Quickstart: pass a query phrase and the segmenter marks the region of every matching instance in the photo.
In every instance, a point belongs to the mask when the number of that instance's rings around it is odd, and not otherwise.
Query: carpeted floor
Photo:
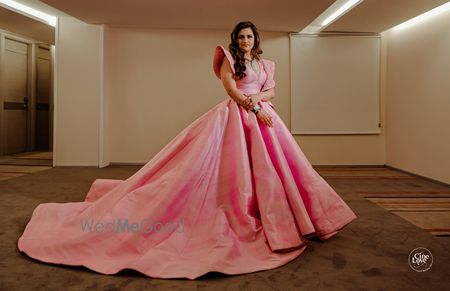
[[[59,167],[0,181],[0,235],[0,290],[216,290],[432,290],[446,290],[450,284],[450,236],[435,236],[371,201],[365,197],[422,197],[428,193],[440,197],[450,197],[450,187],[387,168],[338,168],[322,167],[317,170],[345,200],[359,217],[335,237],[325,242],[311,241],[305,252],[287,265],[271,270],[233,276],[210,273],[194,281],[183,279],[166,280],[149,278],[131,270],[126,270],[116,275],[106,276],[84,268],[42,263],[28,257],[17,250],[17,240],[31,216],[33,210],[39,203],[52,202],[81,202],[95,178],[125,179],[138,170],[139,166],[113,166],[101,169],[90,167]],[[420,273],[413,271],[408,265],[408,255],[415,247],[423,246],[431,251],[434,261],[430,270]]]
[[[53,156],[53,152],[46,152],[40,151],[38,152],[27,152],[12,154],[10,155],[0,156],[0,181],[6,180],[45,170],[52,168]]]

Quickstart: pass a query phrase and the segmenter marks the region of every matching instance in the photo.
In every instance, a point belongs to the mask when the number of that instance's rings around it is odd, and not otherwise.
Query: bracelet
[[[256,104],[252,110],[252,112],[256,114],[257,115],[261,109],[261,108],[257,103],[257,106]]]

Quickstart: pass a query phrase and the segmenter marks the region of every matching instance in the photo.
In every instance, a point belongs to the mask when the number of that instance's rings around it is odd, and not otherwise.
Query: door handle
[[[23,107],[25,109],[29,108],[28,107],[28,100],[30,100],[26,97],[24,97],[23,102],[24,100]]]

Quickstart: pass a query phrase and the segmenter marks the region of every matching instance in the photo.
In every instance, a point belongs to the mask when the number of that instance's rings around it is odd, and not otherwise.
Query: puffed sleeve
[[[274,76],[275,68],[275,64],[274,62],[269,60],[263,59],[263,63],[267,76],[265,83],[264,83],[262,88],[261,91],[263,91],[274,88],[275,86]]]
[[[213,65],[214,71],[216,75],[219,79],[221,79],[220,72],[220,70],[223,58],[226,57],[230,63],[230,64],[233,74],[235,74],[234,64],[235,62],[230,52],[227,50],[222,46],[217,46],[215,50]]]

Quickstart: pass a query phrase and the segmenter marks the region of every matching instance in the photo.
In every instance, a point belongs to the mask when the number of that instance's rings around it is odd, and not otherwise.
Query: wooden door
[[[3,154],[9,154],[27,151],[27,132],[29,101],[29,88],[28,84],[29,68],[29,44],[8,38],[4,38],[4,44],[2,47],[2,82],[1,86],[2,102],[1,106],[3,110],[1,117]]]

